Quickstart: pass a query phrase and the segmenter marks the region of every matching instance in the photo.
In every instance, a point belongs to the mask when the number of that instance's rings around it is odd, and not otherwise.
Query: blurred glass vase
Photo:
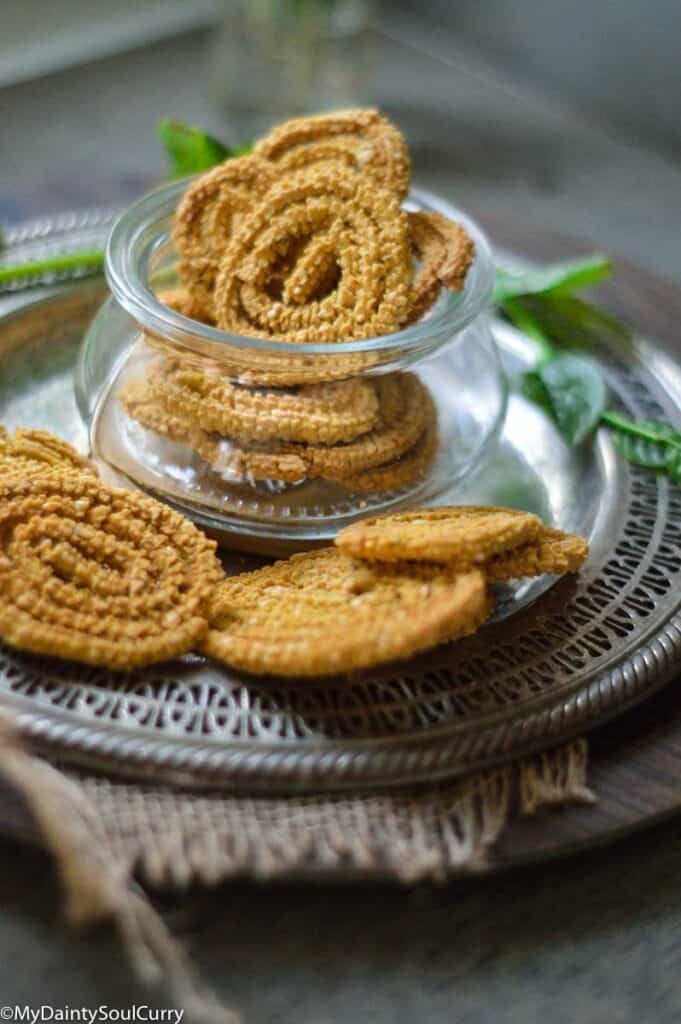
[[[226,9],[214,50],[211,69],[214,93],[228,114],[227,128],[231,145],[236,145],[262,134],[275,122],[292,116],[326,109],[352,106],[366,103],[372,62],[371,0],[226,0]]]

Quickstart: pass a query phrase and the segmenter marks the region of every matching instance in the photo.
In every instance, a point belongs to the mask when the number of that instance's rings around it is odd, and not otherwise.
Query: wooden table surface
[[[208,981],[253,1024],[349,1022],[519,1022],[669,1022],[680,1018],[681,821],[673,819],[600,849],[483,878],[468,878],[440,889],[416,888],[229,884],[206,897],[192,893],[174,915]],[[11,151],[11,176],[1,175],[0,208],[8,219],[56,208],[127,199],[151,176],[149,164],[140,175],[129,172],[133,162],[115,146],[130,128],[129,121],[155,104],[175,86],[177,113],[207,124],[208,104],[193,80],[175,76],[196,54],[195,40],[158,47],[147,59],[122,57],[0,95],[17,138],[28,124],[41,137]],[[86,937],[66,934],[58,923],[58,896],[49,861],[39,853],[9,840],[0,843],[0,1005],[121,1006],[154,1001],[134,984],[114,938],[106,929]],[[591,782],[601,798],[599,807],[560,810],[511,827],[497,849],[500,864],[514,857],[514,844],[534,842],[538,854],[576,830],[594,840],[595,823],[610,814],[610,826],[625,828],[653,801],[663,810],[677,804],[681,754],[681,705],[673,687],[593,736]],[[508,181],[508,163],[531,170],[533,155],[505,131],[507,97],[497,95],[482,122],[500,171],[484,188],[475,161],[455,174],[457,188],[500,243],[541,258],[572,254],[580,248],[556,236],[555,229],[581,231],[589,211],[579,208],[584,164],[562,178],[554,167],[547,199],[547,161],[542,157],[535,187]],[[630,223],[611,226],[602,208],[594,212],[591,239],[633,254],[646,231],[662,239],[654,263],[678,278],[665,217],[673,216],[672,195],[681,203],[681,180],[654,158],[619,145],[589,134],[588,158],[598,151],[601,171],[629,187]],[[680,353],[681,300],[675,286],[623,263],[606,295],[615,310]],[[87,149],[88,175],[78,179],[71,143],[79,130],[72,106],[80,88],[85,110],[110,110],[110,123],[101,122],[101,153]],[[585,148],[584,126],[561,113],[543,113],[543,137],[561,139],[561,157]],[[132,70],[138,75],[139,109],[122,110],[117,84]],[[480,90],[451,71],[459,108],[468,94],[480,125]],[[644,202],[633,182],[633,167],[649,169]],[[434,171],[424,158],[424,180],[433,185],[440,176],[441,153]],[[645,776],[650,797],[636,787]],[[8,149],[0,143],[0,160],[5,163]],[[52,165],[42,160],[52,144]],[[618,211],[628,205],[619,194]]]

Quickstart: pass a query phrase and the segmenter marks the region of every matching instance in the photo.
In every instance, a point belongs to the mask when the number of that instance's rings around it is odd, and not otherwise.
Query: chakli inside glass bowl
[[[76,380],[77,403],[88,429],[93,457],[144,490],[161,497],[234,545],[264,549],[280,542],[323,543],[355,518],[384,509],[435,502],[473,474],[493,448],[506,412],[506,385],[488,318],[494,277],[491,255],[484,235],[469,217],[443,200],[421,191],[411,191],[403,208],[439,212],[464,226],[475,246],[475,256],[461,292],[442,291],[434,306],[421,320],[393,334],[344,342],[298,343],[235,335],[186,317],[165,305],[157,296],[177,283],[171,233],[174,211],[189,182],[185,180],[157,189],[131,206],[114,225],[107,248],[106,271],[112,295],[99,312],[84,339]],[[257,467],[273,446],[262,441],[250,446],[258,457],[241,458],[242,441],[214,431],[200,431],[189,437],[163,423],[163,429],[135,410],[135,384],[180,361],[183,369],[214,373],[254,394],[286,395],[312,383],[372,380],[378,388],[387,387],[387,374],[402,374],[401,380],[427,393],[430,411],[427,428],[412,448],[391,462],[388,472],[301,471],[275,462],[271,473]],[[338,403],[342,407],[344,391],[338,390]]]

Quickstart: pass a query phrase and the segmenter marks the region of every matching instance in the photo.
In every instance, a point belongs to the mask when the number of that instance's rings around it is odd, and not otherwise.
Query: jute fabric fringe
[[[457,872],[479,869],[511,816],[532,814],[548,804],[594,800],[586,782],[588,747],[584,740],[465,780],[414,789],[378,793],[268,797],[205,793],[120,781],[74,770],[62,771],[25,751],[9,729],[0,732],[0,773],[25,799],[43,842],[54,857],[64,890],[66,920],[81,925],[107,918],[116,924],[136,975],[150,985],[163,985],[176,1007],[186,1009],[188,1021],[236,1024],[238,1016],[221,1006],[196,975],[190,961],[149,902],[142,886],[182,889],[192,884],[212,886],[232,877],[247,876],[263,879],[288,875],[331,874],[350,871],[391,876],[400,881],[443,880]]]

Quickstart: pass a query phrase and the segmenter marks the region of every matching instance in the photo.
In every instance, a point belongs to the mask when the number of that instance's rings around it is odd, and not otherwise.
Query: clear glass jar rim
[[[145,329],[158,336],[170,338],[189,347],[196,341],[280,354],[289,353],[301,354],[301,343],[265,339],[233,334],[190,319],[170,309],[157,299],[147,284],[149,260],[170,238],[160,225],[174,213],[178,201],[193,178],[185,178],[160,187],[142,197],[126,209],[114,223],[106,246],[105,269],[109,286],[117,302]],[[424,190],[412,190],[408,197],[421,208],[437,210],[465,227],[475,244],[475,258],[462,293],[445,292],[436,309],[426,318],[400,331],[381,336],[344,342],[306,343],[303,350],[310,355],[332,355],[398,349],[402,351],[431,346],[434,340],[457,334],[483,312],[490,304],[494,284],[494,264],[487,239],[476,223],[461,210],[439,197]]]

